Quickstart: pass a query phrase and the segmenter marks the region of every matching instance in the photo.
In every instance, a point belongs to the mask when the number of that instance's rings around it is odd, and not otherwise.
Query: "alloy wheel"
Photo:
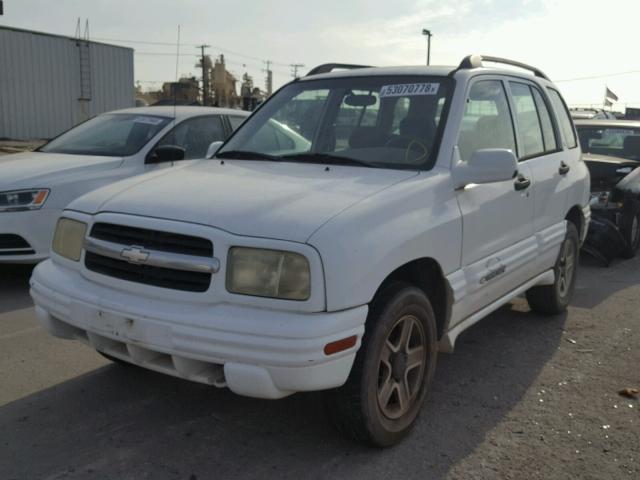
[[[572,284],[574,275],[576,258],[576,253],[574,243],[566,239],[562,246],[557,275],[558,275],[558,287],[560,296],[564,297],[568,294]]]
[[[391,330],[382,349],[379,362],[377,397],[379,407],[384,416],[393,420],[400,418],[410,410],[414,403],[421,386],[425,370],[427,348],[426,337],[423,326],[419,320],[413,315],[407,315],[400,318]]]

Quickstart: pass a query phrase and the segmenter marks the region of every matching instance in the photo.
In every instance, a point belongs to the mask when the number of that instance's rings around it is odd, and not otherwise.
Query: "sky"
[[[264,60],[272,60],[275,87],[291,80],[291,63],[303,64],[302,73],[321,63],[336,62],[376,65],[417,65],[426,63],[426,39],[421,33],[424,27],[432,31],[431,64],[456,66],[465,55],[476,53],[512,58],[539,67],[557,83],[569,104],[602,104],[605,84],[620,97],[618,108],[626,104],[640,106],[640,56],[634,50],[640,39],[640,0],[458,0],[454,2],[438,0],[324,0],[320,1],[288,0],[219,1],[215,0],[20,0],[4,0],[5,15],[0,17],[0,24],[73,36],[78,18],[89,21],[90,39],[134,47],[135,77],[144,89],[158,89],[164,81],[175,80],[178,25],[180,29],[179,75],[198,76],[196,45],[208,44],[207,53],[214,56],[224,53],[228,69],[239,78],[246,72],[253,76],[256,84],[264,88]]]

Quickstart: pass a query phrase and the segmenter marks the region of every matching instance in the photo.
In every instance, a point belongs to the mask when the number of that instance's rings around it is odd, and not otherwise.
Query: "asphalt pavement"
[[[29,267],[0,267],[0,479],[251,479],[383,479],[640,479],[640,401],[619,396],[619,389],[640,386],[640,259],[635,259],[604,268],[588,262],[581,269],[575,300],[567,315],[546,318],[533,314],[520,298],[460,335],[454,354],[440,354],[435,381],[415,430],[400,446],[386,450],[366,449],[340,437],[328,422],[319,394],[301,394],[277,401],[249,399],[221,390],[130,367],[112,364],[82,344],[52,338],[38,326],[28,291]]]

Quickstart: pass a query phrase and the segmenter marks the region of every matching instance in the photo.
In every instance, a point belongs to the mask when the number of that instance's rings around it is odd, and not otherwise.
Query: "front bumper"
[[[0,249],[0,264],[37,263],[49,256],[51,244],[56,222],[62,210],[45,208],[40,210],[16,212],[0,212],[0,234],[16,235],[27,241],[28,247],[17,249]]]
[[[55,336],[82,340],[102,352],[143,367],[190,380],[222,387],[227,386],[237,394],[261,398],[280,398],[295,392],[328,389],[342,385],[347,379],[362,337],[368,308],[364,306],[338,312],[306,313],[270,310],[241,305],[186,302],[146,297],[114,289],[89,281],[78,272],[48,260],[37,266],[31,280],[31,292],[40,322]],[[328,356],[324,352],[325,344],[356,335],[357,343],[347,350]]]

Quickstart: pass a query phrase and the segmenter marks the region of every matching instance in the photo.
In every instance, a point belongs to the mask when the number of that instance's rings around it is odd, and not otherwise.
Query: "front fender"
[[[394,185],[351,207],[332,219],[311,235],[307,242],[317,249],[322,259],[325,275],[327,310],[332,311],[344,309],[369,303],[379,287],[389,274],[401,266],[416,259],[428,257],[437,261],[445,275],[459,268],[462,242],[462,222],[449,170],[437,168]]]

